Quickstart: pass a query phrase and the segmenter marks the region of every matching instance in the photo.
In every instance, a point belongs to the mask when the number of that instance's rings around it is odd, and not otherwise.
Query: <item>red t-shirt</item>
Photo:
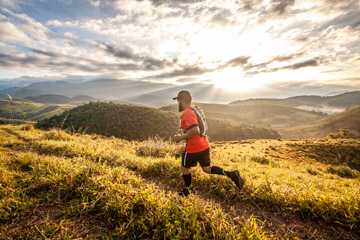
[[[209,143],[206,136],[201,136],[199,133],[192,138],[186,141],[187,146],[186,151],[186,152],[190,153],[194,153],[203,151],[209,148]],[[190,108],[186,108],[183,112],[181,116],[181,126],[185,131],[195,126],[199,126],[197,115]]]

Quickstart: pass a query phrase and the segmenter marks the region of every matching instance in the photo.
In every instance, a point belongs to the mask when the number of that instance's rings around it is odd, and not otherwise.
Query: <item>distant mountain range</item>
[[[77,95],[86,95],[94,98],[106,100],[124,100],[145,105],[158,107],[171,104],[173,102],[172,98],[180,91],[186,89],[191,91],[194,97],[194,100],[202,102],[212,102],[225,103],[241,98],[241,94],[217,88],[214,85],[198,83],[200,84],[191,84],[179,86],[171,84],[126,80],[103,79],[101,80],[94,80],[81,83],[71,83],[63,81],[49,82],[43,82],[33,83],[24,87],[14,87],[5,89],[0,91],[0,98],[6,98],[8,93],[9,94],[14,97],[20,98],[51,94],[62,95],[68,97],[73,97]]]
[[[99,101],[99,99],[94,98],[84,95],[80,95],[70,98],[62,95],[50,94],[45,94],[47,95],[34,96],[30,96],[23,98],[34,102],[35,102],[47,104],[70,104],[75,105],[89,102],[90,101]]]
[[[343,93],[337,95],[331,96],[298,96],[281,99],[270,98],[268,99],[263,98],[255,99],[240,100],[229,103],[229,105],[234,106],[243,106],[257,104],[271,104],[276,105],[289,106],[310,111],[324,112],[329,114],[343,111],[347,108],[356,105],[360,105],[360,91],[351,92]]]
[[[79,83],[91,80],[94,77],[73,76],[60,77],[56,77],[46,76],[40,77],[22,76],[22,77],[11,79],[0,79],[0,90],[2,90],[10,88],[19,87],[17,88],[25,87],[33,83],[43,82],[54,81],[58,81],[60,80],[65,81],[71,83]]]
[[[61,95],[70,98],[79,95],[85,95],[97,99],[117,101],[120,100],[148,106],[159,107],[175,103],[172,99],[180,90],[188,90],[192,93],[193,101],[207,103],[232,103],[229,105],[247,105],[253,103],[269,103],[296,107],[311,110],[327,112],[337,112],[356,104],[360,104],[359,95],[360,92],[355,92],[350,95],[347,92],[339,95],[325,97],[315,96],[292,97],[284,99],[265,98],[233,101],[237,99],[244,99],[253,96],[282,96],[276,93],[265,93],[260,91],[252,93],[242,93],[221,89],[211,84],[197,83],[182,85],[176,85],[168,83],[160,83],[128,80],[100,79],[87,81],[82,80],[64,81],[46,81],[34,82],[26,86],[21,86],[25,82],[20,80],[21,84],[1,90],[5,83],[0,81],[0,98],[7,98],[7,94],[18,98],[33,97],[50,94]],[[328,109],[331,105],[332,109]],[[332,92],[331,95],[336,93]]]

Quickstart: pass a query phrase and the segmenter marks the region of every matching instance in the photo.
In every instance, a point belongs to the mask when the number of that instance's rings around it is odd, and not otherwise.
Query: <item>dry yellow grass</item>
[[[310,221],[321,221],[346,232],[345,236],[348,240],[359,235],[360,213],[359,209],[360,183],[356,168],[360,152],[359,141],[350,139],[342,140],[334,139],[291,141],[287,140],[248,140],[211,143],[211,158],[214,165],[222,166],[226,169],[239,169],[246,182],[244,189],[240,194],[228,178],[202,173],[199,168],[193,169],[194,186],[199,188],[200,196],[194,195],[190,202],[181,200],[174,194],[170,196],[156,185],[146,185],[153,179],[163,181],[169,186],[181,186],[180,160],[174,158],[173,154],[178,145],[166,142],[158,145],[158,150],[153,155],[154,139],[143,142],[127,141],[115,138],[107,138],[95,135],[67,134],[54,129],[49,132],[39,130],[25,131],[22,126],[5,125],[0,127],[0,152],[7,162],[17,160],[10,168],[2,166],[1,170],[8,179],[1,179],[3,184],[8,184],[15,194],[17,188],[14,181],[16,175],[32,179],[26,186],[35,186],[42,187],[50,185],[55,198],[65,199],[73,195],[79,189],[81,195],[74,195],[78,205],[74,206],[74,210],[82,212],[81,205],[87,214],[91,215],[92,207],[99,200],[103,205],[95,211],[99,214],[104,211],[117,219],[127,219],[132,213],[124,211],[116,201],[124,201],[118,196],[126,197],[125,193],[131,197],[122,204],[130,204],[134,208],[136,201],[140,201],[155,214],[170,214],[175,211],[176,217],[161,223],[163,230],[158,229],[157,236],[171,236],[180,232],[165,232],[169,229],[177,229],[178,224],[188,224],[183,213],[177,212],[177,208],[189,211],[187,217],[199,222],[199,217],[205,221],[216,221],[207,227],[219,238],[230,239],[236,236],[246,239],[271,237],[260,228],[264,225],[249,215],[237,218],[229,218],[213,200],[203,200],[201,196],[209,194],[221,200],[237,199],[267,208],[277,208],[285,214],[296,214]],[[20,194],[13,197],[22,203],[16,206],[9,200],[4,200],[4,206],[12,206],[15,212],[22,212],[38,203],[32,198],[22,199]],[[138,234],[142,231],[150,231],[142,223],[159,224],[161,217],[147,214],[145,219],[135,217],[138,227],[133,226],[132,230]],[[273,236],[290,238],[294,233],[285,228]],[[122,176],[126,177],[121,186],[115,184],[117,177],[111,180],[105,176]],[[346,167],[356,175],[351,178],[341,174],[341,169]],[[139,149],[148,150],[150,154],[139,157]],[[13,214],[3,207],[4,219]],[[123,237],[129,228],[118,226]],[[208,234],[206,224],[198,234]],[[194,229],[180,234],[185,238],[186,234],[195,233]],[[152,205],[155,200],[160,203],[161,209]],[[41,166],[48,170],[41,174]],[[35,173],[39,178],[30,177]],[[125,215],[117,215],[123,210]],[[150,217],[158,220],[151,222]],[[170,208],[169,212],[161,208]],[[136,185],[132,180],[135,176]],[[58,135],[64,134],[64,139]]]

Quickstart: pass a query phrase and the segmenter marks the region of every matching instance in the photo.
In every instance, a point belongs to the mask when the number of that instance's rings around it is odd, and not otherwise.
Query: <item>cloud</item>
[[[181,81],[207,79],[215,69],[220,72],[227,68],[246,77],[250,81],[254,75],[278,72],[294,72],[307,67],[324,74],[335,69],[341,69],[349,75],[356,75],[356,69],[360,66],[358,61],[360,36],[360,7],[357,1],[351,0],[260,0],[244,1],[222,0],[215,1],[145,0],[140,1],[120,0],[108,1],[90,0],[84,1],[84,7],[90,8],[93,14],[79,18],[71,16],[61,17],[50,9],[52,1],[43,1],[48,5],[50,20],[43,16],[32,18],[26,12],[31,6],[15,11],[10,10],[10,1],[0,0],[3,5],[8,3],[9,9],[3,8],[0,15],[0,46],[3,69],[15,71],[32,70],[45,73],[54,72],[68,72],[74,74],[122,74],[127,78]],[[73,7],[65,4],[61,7]]]
[[[164,4],[168,4],[170,6],[176,6],[186,4],[193,4],[197,3],[206,1],[204,0],[150,0],[154,5],[158,6]]]
[[[30,40],[30,38],[24,32],[20,30],[13,24],[9,22],[1,22],[0,20],[0,40],[2,41],[17,42],[21,43],[22,42],[29,42]]]
[[[56,53],[48,52],[44,51],[35,49],[30,49],[31,51],[37,54],[42,55],[49,57],[57,57],[60,55],[54,54]]]
[[[15,24],[8,22],[3,23],[5,24],[12,25],[16,27],[18,33],[19,32],[21,31],[28,36],[29,36],[28,39],[32,38],[33,39],[37,39],[43,41],[47,41],[51,38],[55,37],[54,33],[39,22],[25,14],[21,14],[15,13],[6,8],[2,8],[3,12],[13,17],[17,20],[17,23]]]
[[[165,59],[162,59],[162,60],[150,57],[146,57],[142,59],[145,66],[146,70],[155,70],[164,69],[168,67],[172,67],[174,65],[173,62],[171,62]]]
[[[3,6],[13,8],[18,8],[20,4],[21,4],[25,1],[21,0],[0,0],[0,7],[1,5]]]
[[[64,35],[64,37],[69,38],[67,39],[75,40],[79,41],[79,39],[74,33],[70,32],[65,32]]]
[[[192,83],[196,81],[198,79],[195,77],[184,77],[180,78],[176,79],[176,81],[174,82],[181,83]]]
[[[317,59],[312,59],[308,60],[300,62],[290,65],[286,66],[280,69],[293,69],[293,70],[302,68],[307,67],[315,67],[319,65],[319,63]]]
[[[297,69],[308,66],[314,66],[318,63],[316,59],[307,60],[305,61],[296,63],[279,68],[270,68],[271,64],[281,62],[290,62],[297,59],[303,55],[304,55],[304,52],[298,52],[292,54],[275,56],[270,60],[265,62],[259,63],[255,63],[249,62],[250,56],[241,56],[234,58],[230,60],[220,67],[220,69],[224,68],[235,67],[241,67],[246,72],[251,75],[258,74],[262,72],[277,71],[284,69]],[[263,69],[262,71],[259,70]]]
[[[320,65],[320,62],[318,58],[313,58],[315,59],[310,59],[302,61],[297,62],[292,64],[284,65],[280,67],[269,67],[269,64],[273,61],[271,61],[264,63],[252,65],[249,65],[245,66],[245,76],[252,76],[263,73],[271,73],[280,71],[285,70],[296,70],[307,67],[316,67]]]
[[[66,21],[52,20],[48,20],[46,24],[47,25],[57,27],[76,27],[78,26],[80,22],[76,20],[77,21]]]
[[[134,13],[138,14],[143,13],[149,13],[153,12],[154,8],[154,7],[151,2],[152,1],[145,0],[141,1],[125,0],[116,0],[114,1],[105,1],[105,4],[109,4],[110,5],[116,9],[127,13]]]
[[[272,5],[271,12],[273,12],[278,15],[283,15],[286,11],[287,10],[293,5],[294,5],[295,1],[296,0],[272,0],[271,5]]]
[[[56,68],[57,72],[70,73],[86,72],[91,73],[106,73],[118,71],[137,71],[142,69],[142,67],[138,65],[129,63],[108,63],[98,60],[91,59],[82,57],[70,56],[54,53],[47,53],[40,50],[32,50],[37,55],[29,55],[25,56],[21,55],[16,56],[14,55],[0,54],[0,66],[6,66],[18,69],[21,68],[32,68],[36,67],[45,70],[51,70],[52,73]]]
[[[165,60],[158,59],[151,57],[141,57],[130,51],[123,51],[117,50],[114,52],[110,52],[120,59],[124,59],[127,61],[116,61],[112,58],[109,59],[96,57],[99,53],[93,57],[85,57],[85,55],[79,55],[68,53],[63,53],[47,51],[36,49],[29,49],[32,54],[25,55],[23,54],[12,55],[8,54],[0,54],[0,65],[13,69],[31,69],[35,68],[40,69],[43,71],[60,72],[71,74],[91,73],[108,74],[127,72],[133,72],[131,73],[163,70],[174,65],[176,61],[172,62]],[[183,74],[187,75],[186,71],[191,71],[186,69]]]
[[[159,70],[174,66],[174,61],[170,61],[166,59],[159,59],[152,57],[147,56],[145,57],[141,56],[138,54],[134,53],[134,52],[131,48],[127,47],[122,48],[117,48],[108,44],[102,44],[101,47],[105,48],[105,51],[118,58],[123,59],[131,60],[137,62],[138,62],[143,66],[143,70],[145,71],[150,70],[150,71],[155,70]]]
[[[224,67],[230,67],[243,66],[247,64],[250,57],[251,56],[239,56],[241,57],[237,57],[232,59],[225,64]]]
[[[104,44],[100,46],[105,46],[105,51],[117,57],[117,58],[121,58],[128,59],[137,60],[138,58],[139,57],[135,54],[134,54],[132,49],[128,48],[119,49],[107,44]]]
[[[99,0],[90,0],[90,4],[95,7],[99,7],[101,3],[101,1]]]
[[[329,10],[330,12],[330,9],[346,9],[354,5],[358,4],[358,0],[318,0],[320,6],[321,3],[324,7],[324,8]]]
[[[211,21],[216,24],[223,25],[223,26],[227,25],[231,23],[232,16],[232,12],[228,9],[222,9],[212,17]]]

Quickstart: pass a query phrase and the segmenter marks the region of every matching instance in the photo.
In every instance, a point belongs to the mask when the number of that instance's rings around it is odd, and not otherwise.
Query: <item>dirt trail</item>
[[[107,233],[110,235],[111,231],[104,221],[102,221],[95,216],[83,216],[79,215],[69,216],[63,214],[70,211],[71,203],[67,203],[54,201],[45,201],[19,214],[18,216],[7,223],[3,230],[6,236],[1,236],[0,232],[0,239],[52,239],[53,237],[57,239],[67,239],[69,238],[74,239],[75,235],[79,239],[102,239],[102,236]]]

